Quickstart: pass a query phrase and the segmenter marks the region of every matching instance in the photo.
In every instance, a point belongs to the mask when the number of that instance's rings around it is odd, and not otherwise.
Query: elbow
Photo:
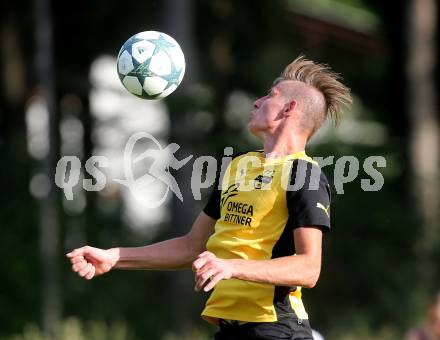
[[[310,289],[315,287],[319,279],[320,275],[320,268],[318,267],[316,268],[311,268],[311,269],[304,278],[303,282],[302,287]]]
[[[309,288],[307,289],[313,288],[315,287],[318,281],[319,277],[319,275],[317,275],[306,279],[303,285],[304,288]]]

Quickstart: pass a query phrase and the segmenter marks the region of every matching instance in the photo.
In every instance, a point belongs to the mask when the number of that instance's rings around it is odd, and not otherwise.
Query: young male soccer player
[[[322,241],[323,233],[330,228],[330,192],[326,177],[320,172],[318,167],[304,152],[307,142],[328,117],[339,120],[341,107],[351,103],[349,89],[340,82],[338,76],[327,67],[299,57],[286,67],[267,95],[255,101],[249,124],[249,130],[263,142],[263,150],[239,155],[232,160],[224,177],[216,179],[221,183],[219,190],[217,183],[207,205],[194,222],[192,228],[186,235],[143,247],[102,249],[85,246],[68,253],[74,271],[87,280],[114,269],[172,269],[192,267],[196,281],[195,290],[213,290],[202,314],[204,319],[220,326],[215,339],[312,339],[308,318],[301,299],[301,287],[312,288],[316,283],[320,274]]]

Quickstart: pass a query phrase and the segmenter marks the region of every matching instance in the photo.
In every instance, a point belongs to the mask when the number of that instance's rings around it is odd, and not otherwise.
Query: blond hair
[[[307,59],[303,55],[299,55],[295,60],[285,67],[281,75],[282,76],[275,81],[278,82],[284,80],[295,80],[306,84],[318,90],[323,96],[325,100],[325,117],[329,117],[334,121],[335,125],[339,123],[342,113],[342,108],[352,105],[352,98],[348,87],[341,83],[341,76],[330,69],[328,65],[316,63]]]

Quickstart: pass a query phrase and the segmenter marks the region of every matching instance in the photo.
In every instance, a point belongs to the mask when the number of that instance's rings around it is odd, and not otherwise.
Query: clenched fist
[[[119,258],[119,248],[113,248],[107,250],[86,246],[74,250],[65,255],[69,258],[72,265],[72,270],[77,273],[79,276],[89,280],[96,276],[103,274],[111,270],[117,262]]]

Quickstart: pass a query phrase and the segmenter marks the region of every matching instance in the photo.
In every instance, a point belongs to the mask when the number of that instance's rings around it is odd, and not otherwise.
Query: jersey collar
[[[306,155],[305,151],[303,150],[286,156],[273,158],[271,157],[268,158],[264,157],[264,152],[263,150],[259,150],[260,154],[259,158],[262,158],[264,163],[267,164],[281,163],[285,162],[289,160],[297,159],[301,159],[313,162],[312,158]]]

